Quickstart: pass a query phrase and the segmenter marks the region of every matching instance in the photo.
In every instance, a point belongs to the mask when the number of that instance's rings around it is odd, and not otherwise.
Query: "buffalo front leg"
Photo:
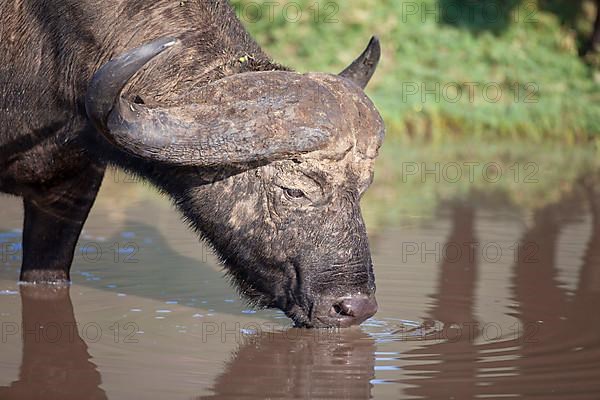
[[[24,197],[23,260],[20,279],[25,282],[38,283],[65,283],[71,280],[69,273],[74,254],[76,244],[84,223],[94,202],[104,174],[104,167],[89,167],[79,170],[77,175]]]

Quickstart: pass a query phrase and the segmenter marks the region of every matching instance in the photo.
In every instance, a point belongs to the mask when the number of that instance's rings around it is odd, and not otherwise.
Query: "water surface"
[[[274,310],[255,311],[247,307],[225,280],[215,258],[180,221],[168,202],[150,190],[118,173],[109,174],[80,241],[72,271],[73,285],[68,289],[19,287],[21,201],[0,197],[0,242],[3,251],[0,266],[0,399],[32,398],[81,399],[299,398],[348,399],[391,398],[497,398],[596,399],[600,397],[600,178],[593,155],[576,154],[577,165],[561,148],[540,153],[537,145],[517,151],[502,149],[477,154],[465,146],[383,153],[377,183],[364,202],[375,266],[380,312],[360,327],[341,331],[308,331],[293,329],[283,314]],[[506,173],[504,180],[455,180],[448,176],[415,176],[410,162],[427,163],[426,167],[449,171],[448,161],[493,162]],[[529,161],[538,166],[532,182],[507,172],[518,161],[520,172]]]

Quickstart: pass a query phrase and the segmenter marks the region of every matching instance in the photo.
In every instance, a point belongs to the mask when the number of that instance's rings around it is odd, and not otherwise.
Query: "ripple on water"
[[[382,343],[404,341],[419,341],[440,339],[440,335],[444,329],[444,324],[440,321],[432,320],[416,321],[410,320],[389,318],[381,319],[374,319],[372,318],[363,324],[364,331],[374,338],[377,343]]]

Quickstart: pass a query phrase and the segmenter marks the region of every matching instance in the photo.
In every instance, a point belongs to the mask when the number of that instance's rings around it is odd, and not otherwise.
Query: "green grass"
[[[368,91],[386,120],[389,137],[426,139],[433,142],[442,142],[450,137],[466,137],[484,140],[509,139],[526,139],[539,143],[549,140],[570,143],[600,140],[600,71],[586,64],[577,54],[579,32],[589,30],[591,16],[560,15],[560,9],[533,5],[544,1],[530,2],[518,6],[517,1],[508,2],[513,8],[491,22],[466,16],[458,20],[445,21],[432,15],[410,14],[409,4],[416,4],[419,10],[430,9],[446,0],[403,1],[399,0],[353,1],[310,0],[270,2],[279,4],[269,12],[268,1],[233,0],[239,15],[259,43],[278,61],[301,71],[315,71],[338,72],[362,51],[371,34],[381,37],[384,52],[382,63]],[[293,5],[288,9],[290,18],[285,19],[284,6],[290,3],[301,4],[302,18],[296,22]],[[438,92],[438,100],[431,94],[422,99],[423,85]],[[480,85],[470,96],[469,83]],[[457,90],[463,90],[459,101],[450,101],[457,96]],[[485,98],[482,89],[487,84],[489,97]],[[258,14],[255,4],[262,4],[262,14]],[[496,95],[496,88],[501,88],[501,96]],[[317,18],[315,3],[319,5],[319,14]]]

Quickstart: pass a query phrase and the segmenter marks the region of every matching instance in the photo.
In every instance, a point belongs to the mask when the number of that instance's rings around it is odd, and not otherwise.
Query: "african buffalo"
[[[363,54],[338,76],[320,73],[299,74],[270,60],[245,30],[226,0],[0,0],[0,190],[24,198],[23,261],[20,280],[33,283],[68,282],[75,245],[98,190],[107,165],[114,165],[143,177],[169,196],[192,228],[215,248],[240,293],[256,306],[281,308],[300,327],[348,326],[362,322],[376,312],[375,285],[366,231],[359,206],[359,200],[372,181],[372,166],[383,139],[384,127],[381,117],[363,91],[374,72],[380,56],[379,40],[373,39]]]

